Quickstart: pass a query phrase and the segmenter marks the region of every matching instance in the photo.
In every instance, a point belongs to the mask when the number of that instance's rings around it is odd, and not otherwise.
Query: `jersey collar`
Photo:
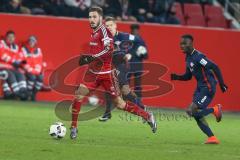
[[[104,25],[102,24],[98,26],[96,30],[93,31],[93,33],[95,33]]]
[[[196,50],[195,48],[194,48],[190,55],[190,56],[193,55]]]
[[[119,33],[119,30],[118,32],[117,30],[115,35],[116,37]]]

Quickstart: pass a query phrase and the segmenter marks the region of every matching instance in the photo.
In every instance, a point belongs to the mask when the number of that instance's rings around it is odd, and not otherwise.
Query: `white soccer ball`
[[[142,46],[139,46],[137,49],[136,53],[138,57],[139,56],[140,57],[142,55],[146,55],[147,54],[147,50],[146,47]]]
[[[49,133],[49,135],[56,139],[60,139],[64,137],[65,136],[67,131],[66,128],[63,123],[59,122],[58,122],[54,123],[54,124],[50,126]]]
[[[88,98],[89,104],[95,106],[99,104],[99,98],[97,96],[93,95]]]

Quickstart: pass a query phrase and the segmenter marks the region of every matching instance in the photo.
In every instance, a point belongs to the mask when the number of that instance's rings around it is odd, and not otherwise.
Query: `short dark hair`
[[[116,19],[114,17],[108,16],[105,18],[105,22],[111,21],[116,22]]]
[[[89,9],[89,13],[92,12],[97,12],[99,15],[103,16],[103,9],[100,7],[95,6],[90,8]]]
[[[10,30],[6,32],[6,36],[10,35],[11,34],[15,35],[15,32],[12,30]]]
[[[189,34],[184,34],[186,35],[182,35],[181,38],[188,39],[192,40],[190,41],[194,41],[194,40],[193,36]]]
[[[140,28],[139,24],[133,24],[130,26],[131,30],[138,29],[136,30],[140,29]]]

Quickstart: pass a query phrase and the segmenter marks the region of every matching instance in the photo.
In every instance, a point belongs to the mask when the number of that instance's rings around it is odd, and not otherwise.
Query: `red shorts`
[[[98,75],[91,73],[95,80],[92,82],[84,82],[83,84],[87,86],[87,88],[91,91],[93,91],[100,87],[102,87],[104,89],[103,92],[107,92],[114,98],[118,97],[120,94],[119,86],[115,71],[111,71],[113,72],[108,74],[102,75]]]

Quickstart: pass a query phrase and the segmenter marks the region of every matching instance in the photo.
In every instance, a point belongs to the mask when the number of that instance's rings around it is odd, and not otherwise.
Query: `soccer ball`
[[[88,98],[89,104],[95,106],[99,104],[99,98],[97,96],[93,95]]]
[[[64,137],[65,136],[67,131],[66,128],[63,123],[59,122],[58,122],[54,123],[54,124],[50,126],[49,133],[50,136],[56,139],[60,139]]]

